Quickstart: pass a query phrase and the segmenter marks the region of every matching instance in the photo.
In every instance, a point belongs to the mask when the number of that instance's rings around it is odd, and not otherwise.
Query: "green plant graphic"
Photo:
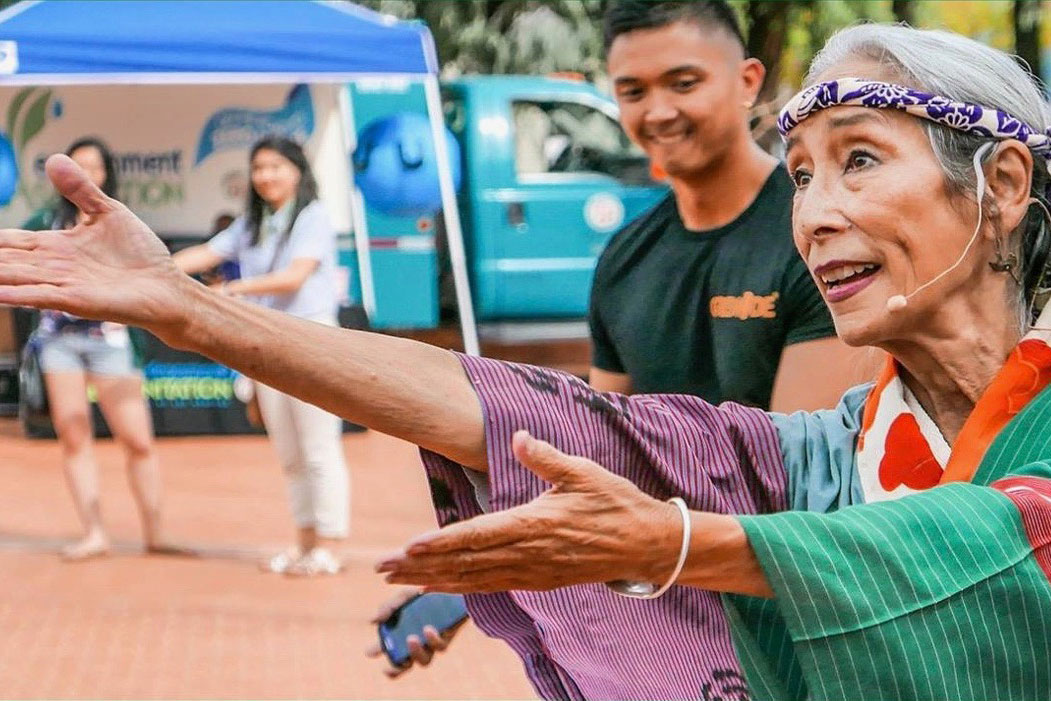
[[[18,113],[26,99],[38,88],[30,88],[22,89],[17,93],[8,108],[7,114],[6,133],[10,135],[14,133],[13,132]]]
[[[44,128],[53,90],[34,87],[28,87],[16,93],[7,110],[7,133],[11,139],[20,172],[24,174],[31,172],[25,163],[26,145]],[[45,196],[37,197],[27,186],[26,178],[21,176],[17,185],[18,191],[25,199],[30,211],[44,205]]]

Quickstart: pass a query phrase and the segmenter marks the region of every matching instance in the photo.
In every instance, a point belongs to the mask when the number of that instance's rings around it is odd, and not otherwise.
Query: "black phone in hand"
[[[427,642],[422,629],[428,625],[433,626],[440,634],[444,634],[462,623],[469,615],[465,604],[464,597],[460,595],[439,593],[427,593],[417,595],[394,611],[389,618],[377,625],[381,647],[394,667],[401,667],[407,664],[411,657],[406,640],[409,635],[417,635],[422,642]]]

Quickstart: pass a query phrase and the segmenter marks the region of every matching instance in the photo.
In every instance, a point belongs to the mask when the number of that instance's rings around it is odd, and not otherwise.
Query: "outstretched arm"
[[[460,364],[452,353],[422,343],[360,331],[335,329],[219,295],[195,283],[183,293],[191,310],[182,329],[161,338],[170,344],[206,355],[276,389],[319,406],[349,420],[420,445],[468,467],[485,470],[486,462],[481,406]]]
[[[251,277],[234,280],[224,284],[222,290],[225,294],[242,295],[264,295],[275,294],[284,295],[296,293],[314,273],[320,265],[320,261],[312,258],[298,258],[291,261],[289,265],[283,269]]]
[[[480,404],[457,358],[449,352],[416,342],[363,332],[341,330],[302,320],[212,292],[180,272],[155,234],[122,204],[104,195],[67,156],[51,156],[45,168],[56,189],[87,215],[86,220],[60,236],[13,230],[0,230],[0,304],[57,309],[88,318],[113,320],[146,328],[171,346],[200,353],[268,385],[353,421],[417,444],[467,466],[485,470],[486,453]]]
[[[177,268],[188,274],[194,274],[201,273],[215,267],[224,262],[224,257],[220,255],[209,247],[207,243],[203,243],[180,250],[172,255],[172,259]]]

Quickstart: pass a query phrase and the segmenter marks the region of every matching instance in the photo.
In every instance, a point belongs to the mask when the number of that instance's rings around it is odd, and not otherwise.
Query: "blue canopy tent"
[[[347,3],[318,0],[140,0],[27,0],[0,12],[0,85],[143,84],[345,83],[365,77],[406,78],[423,82],[438,161],[442,203],[466,352],[478,354],[478,342],[468,281],[461,227],[442,120],[436,55],[430,31],[422,24],[401,21]],[[352,206],[364,305],[371,312],[375,302],[365,221],[359,201]],[[349,100],[344,89],[339,91],[348,168],[355,137]]]

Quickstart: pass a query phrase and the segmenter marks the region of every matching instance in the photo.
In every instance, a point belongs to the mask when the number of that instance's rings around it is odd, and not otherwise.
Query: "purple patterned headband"
[[[1041,131],[1000,110],[971,103],[954,100],[895,84],[858,78],[844,78],[816,84],[800,92],[789,101],[781,111],[778,121],[778,129],[783,137],[803,120],[823,109],[835,106],[858,106],[895,109],[961,131],[994,139],[1015,139],[1027,145],[1032,152],[1047,158],[1051,155],[1051,130]]]

